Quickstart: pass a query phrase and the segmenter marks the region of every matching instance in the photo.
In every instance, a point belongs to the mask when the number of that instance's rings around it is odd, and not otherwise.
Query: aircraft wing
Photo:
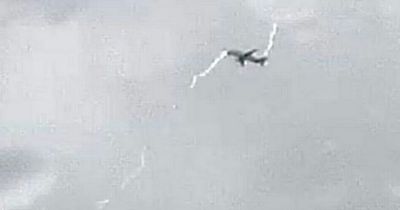
[[[227,54],[231,56],[234,56],[239,57],[243,56],[243,52],[242,52],[238,50],[231,50],[227,51]]]
[[[243,54],[244,57],[249,57],[250,56],[257,51],[259,50],[257,49],[253,49],[249,51],[248,51]]]

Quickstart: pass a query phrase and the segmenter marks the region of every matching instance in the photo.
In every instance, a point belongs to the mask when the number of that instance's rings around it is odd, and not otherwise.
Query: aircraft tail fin
[[[246,66],[245,65],[245,60],[243,59],[239,59],[239,61],[242,67]]]

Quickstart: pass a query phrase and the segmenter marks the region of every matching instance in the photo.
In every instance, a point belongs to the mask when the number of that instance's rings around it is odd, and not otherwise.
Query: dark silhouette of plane
[[[245,66],[246,62],[247,61],[262,65],[263,67],[268,58],[265,56],[257,57],[253,56],[254,53],[258,51],[258,49],[253,49],[246,52],[244,52],[237,50],[228,50],[227,53],[228,56],[236,57],[236,60],[242,65],[240,66]]]

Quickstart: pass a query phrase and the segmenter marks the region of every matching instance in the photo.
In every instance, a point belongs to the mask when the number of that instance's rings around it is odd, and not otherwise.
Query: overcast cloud
[[[400,2],[393,0],[374,1],[258,0],[181,1],[175,0],[81,0],[1,0],[0,5],[0,209],[88,210],[93,209],[193,210],[202,209],[228,210],[251,209],[301,210],[372,209],[397,209],[400,204],[399,154],[400,104],[399,62],[400,48]],[[243,68],[231,59],[223,60],[210,75],[201,79],[193,90],[189,88],[192,76],[204,70],[222,49],[265,49],[273,22],[279,29],[267,68],[250,65]]]

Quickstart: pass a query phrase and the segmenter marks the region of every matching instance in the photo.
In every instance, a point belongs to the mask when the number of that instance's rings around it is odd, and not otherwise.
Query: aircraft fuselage
[[[263,66],[267,59],[267,57],[266,56],[256,57],[253,55],[257,50],[258,52],[257,48],[246,52],[244,52],[237,50],[231,50],[227,51],[227,55],[229,56],[236,57],[236,60],[243,66],[245,66],[246,62],[251,62],[262,65]]]

